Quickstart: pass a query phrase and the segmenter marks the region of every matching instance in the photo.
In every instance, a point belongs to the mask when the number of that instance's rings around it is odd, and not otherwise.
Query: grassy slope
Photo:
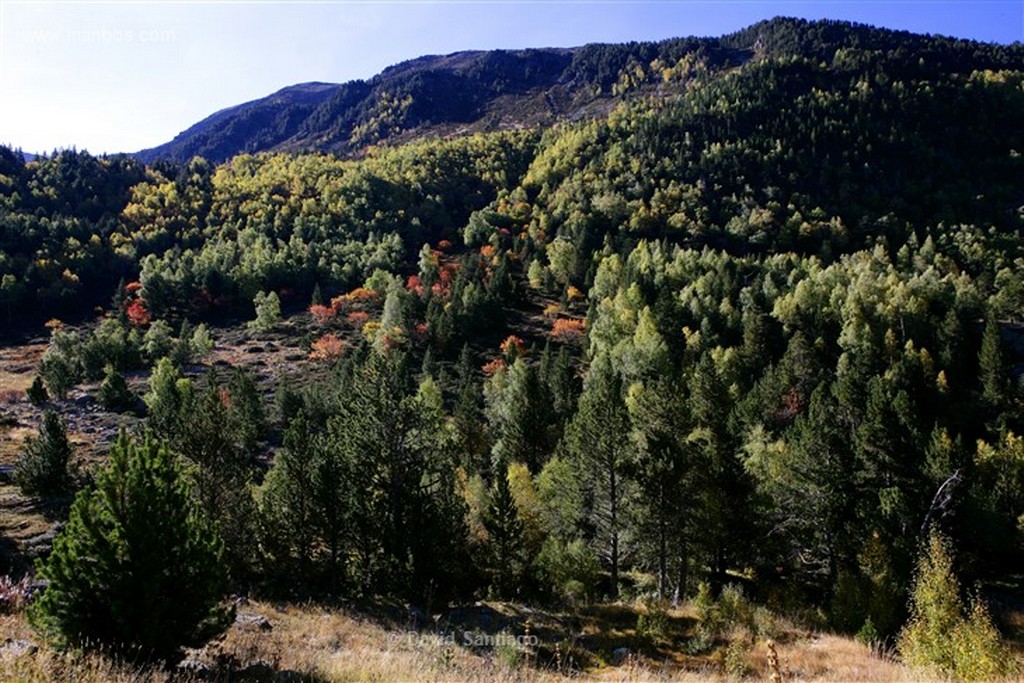
[[[560,673],[551,652],[552,642],[542,635],[540,652],[529,664],[504,650],[497,653],[444,643],[431,635],[432,629],[409,633],[402,623],[341,608],[247,603],[238,610],[241,615],[264,615],[272,625],[268,631],[247,623],[237,622],[222,639],[193,654],[195,660],[222,667],[216,680],[393,681],[426,680],[459,682],[592,680],[599,681],[714,681],[737,680],[726,675],[718,658],[669,658],[629,657],[620,662],[603,664],[597,659],[581,673],[564,666]],[[908,670],[849,638],[804,632],[791,626],[781,627],[778,649],[784,680],[813,682],[858,681],[933,681],[937,678]],[[0,657],[0,681],[76,680],[85,683],[104,681],[168,681],[168,675],[115,663],[103,657],[63,655],[45,645],[34,656]],[[635,609],[621,606],[607,606],[585,610],[580,620],[584,631],[601,643],[630,642],[636,635],[629,629],[620,628],[619,619],[627,615],[635,622]],[[764,680],[769,678],[764,640],[750,641],[743,658],[746,678]],[[23,616],[0,616],[0,631],[16,638],[35,638]],[[692,612],[686,609],[671,612],[673,624],[692,624]],[[531,612],[540,623],[563,621],[568,616]],[[515,613],[518,609],[505,603],[487,605],[503,613]]]

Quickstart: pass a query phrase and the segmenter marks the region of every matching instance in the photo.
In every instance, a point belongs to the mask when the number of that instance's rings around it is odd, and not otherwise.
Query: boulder
[[[38,645],[32,641],[7,638],[0,646],[0,657],[17,657],[30,656],[36,653],[39,649]]]
[[[258,614],[239,614],[236,619],[235,623],[241,626],[256,628],[262,631],[269,631],[273,629],[271,622],[265,616]]]

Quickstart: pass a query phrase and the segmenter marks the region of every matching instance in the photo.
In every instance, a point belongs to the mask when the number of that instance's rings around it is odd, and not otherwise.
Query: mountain
[[[726,47],[718,41],[705,39],[677,39],[656,43],[632,43],[624,45],[589,45],[582,48],[478,51],[422,57],[393,66],[368,81],[354,81],[342,84],[310,83],[286,88],[268,97],[222,110],[184,131],[169,143],[135,153],[141,161],[172,160],[184,162],[197,155],[218,163],[242,152],[322,150],[352,155],[373,144],[401,142],[420,137],[539,126],[605,114],[627,95],[640,92],[619,83],[624,73],[658,59],[670,67],[693,54],[711,68],[722,68],[748,60],[751,51]],[[683,80],[642,88],[643,92],[665,95],[681,91]]]
[[[244,152],[318,150],[352,156],[377,143],[397,144],[417,138],[507,129],[546,127],[559,121],[603,116],[621,101],[641,97],[670,97],[684,91],[693,78],[705,71],[725,71],[754,59],[802,56],[829,62],[858,52],[894,51],[893,65],[904,64],[906,55],[914,55],[922,65],[941,72],[1012,68],[1021,62],[1023,49],[886,30],[844,22],[776,18],[720,38],[679,38],[656,42],[634,42],[623,44],[592,44],[576,48],[476,51],[421,57],[390,67],[368,81],[358,80],[342,84],[306,83],[286,88],[267,97],[219,111],[178,135],[171,142],[135,153],[142,162],[165,160],[185,162],[197,155],[217,163]]]
[[[195,124],[175,137],[172,141],[154,148],[143,150],[134,155],[142,161],[151,162],[159,159],[188,160],[198,155],[212,160],[222,160],[243,152],[254,152],[273,148],[293,136],[311,113],[340,87],[336,84],[312,82],[287,87],[267,97],[224,109]]]

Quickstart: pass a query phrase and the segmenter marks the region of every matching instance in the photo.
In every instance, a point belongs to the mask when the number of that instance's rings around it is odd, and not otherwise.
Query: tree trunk
[[[660,599],[665,599],[667,587],[667,535],[665,505],[665,493],[664,486],[659,487],[659,509],[658,532],[659,537],[658,566],[658,593]]]
[[[613,600],[618,598],[618,575],[619,553],[619,538],[617,522],[618,503],[617,496],[617,480],[614,462],[614,456],[612,456],[612,461],[609,469],[610,517],[611,545],[611,582],[610,595]]]

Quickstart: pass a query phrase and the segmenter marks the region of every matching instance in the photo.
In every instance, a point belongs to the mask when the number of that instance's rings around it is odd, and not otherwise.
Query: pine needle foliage
[[[67,527],[56,539],[50,557],[38,565],[38,575],[49,583],[30,615],[37,627],[63,645],[102,648],[135,658],[156,661],[177,661],[183,646],[198,646],[228,626],[230,613],[221,605],[227,579],[220,542],[210,523],[197,511],[176,460],[164,445],[147,435],[140,443],[122,433],[110,452],[110,463],[99,475],[94,487],[80,491],[72,506]]]

